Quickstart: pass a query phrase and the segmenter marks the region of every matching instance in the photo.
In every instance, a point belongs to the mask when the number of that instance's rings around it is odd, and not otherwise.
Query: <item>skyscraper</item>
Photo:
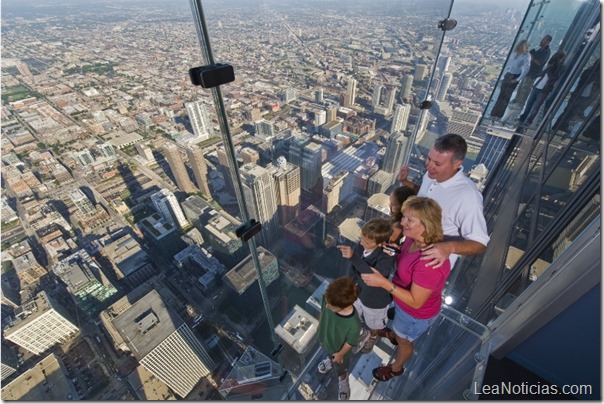
[[[242,166],[240,170],[245,200],[248,202],[248,208],[250,217],[255,219],[262,224],[262,244],[267,247],[271,245],[277,236],[278,232],[277,195],[275,189],[274,180],[270,173],[264,168],[253,163],[249,163]]]
[[[153,194],[152,194],[150,198],[153,204],[156,209],[166,221],[181,228],[182,228],[190,224],[186,219],[182,210],[176,198],[173,193],[166,189],[163,189]]]
[[[330,122],[336,119],[337,113],[337,108],[336,106],[332,106],[327,109],[326,120],[326,122]]]
[[[331,179],[328,184],[323,190],[323,208],[324,212],[329,213],[342,201],[346,199],[353,191],[353,178],[349,172],[341,171],[332,178]]]
[[[211,200],[212,198],[208,183],[207,174],[207,165],[201,147],[197,145],[191,145],[187,150],[187,155],[197,183],[198,188],[200,189],[202,193],[207,199]]]
[[[445,56],[441,55],[439,58],[438,68],[439,68],[442,73],[448,72],[449,67],[451,59],[451,56]]]
[[[402,132],[396,132],[389,135],[386,151],[381,169],[387,173],[398,174],[403,161],[404,155],[407,147],[408,139]]]
[[[402,132],[407,129],[408,121],[411,108],[409,104],[397,104],[394,111],[390,132],[391,133],[398,132]]]
[[[318,128],[325,123],[326,123],[326,111],[324,110],[314,111],[315,127]]]
[[[377,83],[374,87],[373,89],[372,100],[372,104],[371,104],[374,109],[380,105],[381,95],[382,91],[384,87],[381,83]]]
[[[201,379],[208,376],[214,367],[214,363],[204,348],[186,323],[173,311],[156,290],[151,290],[112,320],[112,325],[122,338],[124,346],[146,369],[171,388],[180,397],[185,398]]]
[[[486,135],[485,141],[475,160],[474,164],[484,164],[487,169],[491,172],[504,152],[513,135],[507,131],[503,131],[489,130]]]
[[[414,79],[413,75],[409,74],[404,74],[404,75],[401,82],[401,90],[400,97],[401,101],[406,102],[408,102],[408,100],[410,96],[413,84],[413,79]]]
[[[320,103],[324,102],[323,101],[323,90],[322,88],[318,88],[315,92],[315,102]]]
[[[367,200],[367,205],[363,219],[366,222],[375,217],[390,218],[390,204],[389,195],[382,193],[378,193],[370,196]]]
[[[219,212],[213,209],[209,213],[209,217],[205,220],[200,222],[203,232],[204,237],[213,249],[213,253],[219,260],[230,268],[238,263],[245,258],[249,252],[247,244],[243,244],[241,239],[236,236],[236,229],[241,226],[241,222],[223,210]]]
[[[386,89],[384,96],[384,106],[386,110],[386,114],[390,114],[392,111],[394,105],[396,94],[396,88],[393,86],[387,86]]]
[[[71,199],[77,208],[79,213],[83,217],[91,217],[97,214],[97,210],[95,207],[85,194],[79,189],[74,189],[69,195]]]
[[[135,147],[141,157],[148,162],[156,161],[152,151],[148,146],[143,143],[136,143]]]
[[[299,212],[300,208],[301,178],[299,167],[290,163],[281,155],[277,160],[276,166],[270,165],[266,168],[272,176],[275,182],[275,188],[277,195],[277,201],[280,217],[281,224],[284,226],[296,217]]]
[[[102,271],[84,250],[80,250],[60,261],[53,268],[53,272],[63,281],[76,305],[85,313],[91,317],[97,315],[101,310],[105,308],[108,300],[117,293],[117,289],[108,281],[103,285],[94,274]],[[125,275],[116,270],[118,279]]]
[[[232,195],[235,194],[232,175],[229,167],[230,167],[226,152],[224,146],[221,146],[216,149],[216,154],[219,162],[218,169],[222,176],[224,180],[225,188],[226,192]],[[220,193],[218,196],[220,197]]]
[[[355,104],[357,87],[357,80],[351,77],[348,82],[347,87],[346,93],[348,100],[348,106],[351,106]]]
[[[259,152],[255,150],[250,147],[243,147],[240,151],[240,156],[243,162],[243,164],[252,163],[257,163],[260,158]]]
[[[264,119],[260,119],[254,123],[255,129],[255,136],[264,140],[267,141],[274,137],[274,127],[273,123]]]
[[[283,93],[283,100],[284,104],[287,104],[295,100],[297,96],[297,90],[293,88],[287,88]]]
[[[301,180],[302,188],[308,190],[313,190],[320,182],[322,185],[321,166],[322,157],[321,152],[322,148],[318,143],[310,142],[302,148],[301,175]]]
[[[430,113],[429,110],[421,110],[419,118],[419,122],[417,123],[418,127],[417,134],[416,143],[419,143],[422,139],[425,134],[426,130],[427,129],[430,117]]]
[[[377,193],[385,193],[388,189],[393,183],[395,179],[395,174],[390,173],[383,170],[379,170],[368,179],[367,190],[367,195],[373,195]]]
[[[71,379],[73,378],[67,371],[62,360],[57,353],[51,353],[35,363],[32,364],[8,384],[4,383],[2,385],[1,396],[3,401],[22,401],[29,402],[42,401],[55,402],[84,399],[80,395]],[[2,350],[3,361],[2,366],[3,370],[7,368],[4,362],[5,358],[5,353],[9,348],[3,345]]]
[[[195,101],[193,102],[185,103],[185,107],[195,135],[200,142],[213,136],[212,122],[206,107],[201,101]]]
[[[180,191],[187,193],[193,193],[197,191],[196,187],[194,186],[189,177],[178,147],[171,143],[166,143],[163,148],[164,154],[172,172],[175,178],[176,184]]]
[[[452,74],[447,72],[443,74],[441,83],[436,97],[437,101],[441,101],[441,102],[445,101],[446,94],[451,83],[452,78]]]
[[[311,139],[308,137],[301,135],[296,135],[291,137],[288,141],[289,145],[288,152],[288,159],[291,163],[296,165],[301,168],[302,166],[303,150],[306,145],[310,143]]]
[[[275,328],[275,333],[283,344],[284,350],[280,355],[281,362],[287,370],[298,377],[301,372],[311,359],[318,342],[318,320],[313,316],[296,304],[289,314]]]
[[[250,401],[257,400],[259,394],[262,400],[271,401],[277,401],[282,400],[286,392],[286,385],[280,380],[283,373],[283,367],[249,345],[248,346],[224,380],[220,386],[219,391],[226,400],[233,401]]]
[[[415,69],[415,76],[414,76],[416,80],[424,80],[428,73],[429,72],[428,67],[426,64],[416,64]]]
[[[67,316],[64,308],[42,291],[32,300],[24,304],[16,312],[16,319],[4,329],[4,337],[9,340],[35,354],[39,355],[56,344],[63,343],[75,335],[78,329]]]
[[[450,118],[448,123],[446,133],[454,133],[462,136],[467,139],[473,134],[476,127],[478,123],[480,116],[479,114],[471,111],[460,111],[454,110]]]

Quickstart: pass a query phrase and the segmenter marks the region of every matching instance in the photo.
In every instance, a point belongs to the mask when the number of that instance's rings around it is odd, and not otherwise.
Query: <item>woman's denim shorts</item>
[[[395,315],[391,325],[392,330],[400,337],[409,341],[412,342],[428,329],[436,320],[438,316],[433,317],[429,319],[417,319],[413,317],[400,308],[397,304],[394,304],[395,310]]]

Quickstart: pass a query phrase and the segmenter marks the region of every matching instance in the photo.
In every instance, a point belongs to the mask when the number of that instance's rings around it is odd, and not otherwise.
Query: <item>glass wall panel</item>
[[[520,73],[519,69],[512,67],[516,47],[521,41],[526,40],[528,44],[528,50],[532,53],[540,49],[543,38],[547,35],[552,37],[548,52],[544,53],[546,62],[557,50],[564,50],[569,58],[576,57],[575,52],[581,43],[577,41],[578,34],[571,39],[569,33],[580,24],[577,18],[582,18],[586,7],[585,3],[579,0],[574,0],[563,4],[558,2],[540,1],[532,1],[512,47],[508,48],[510,52],[485,112],[483,124],[488,124],[498,127],[514,129],[518,124],[518,118],[525,109],[525,105],[540,68],[534,67],[525,78],[521,78],[521,82],[513,85],[504,85],[506,95],[500,96],[503,81],[506,73],[512,69],[514,73]],[[494,115],[492,111],[499,98],[500,102]]]
[[[535,254],[536,243],[551,232],[555,225],[570,219],[570,202],[588,181],[599,159],[599,92],[596,96],[591,91],[599,81],[590,72],[599,69],[599,36],[592,33],[594,25],[599,21],[599,9],[595,3],[569,4],[571,15],[562,17],[559,13],[548,12],[543,4],[543,19],[538,18],[538,24],[543,27],[568,27],[566,32],[555,29],[559,47],[572,57],[566,58],[566,67],[529,130],[516,130],[515,141],[507,151],[506,160],[487,184],[485,196],[485,216],[493,231],[489,248],[481,267],[499,267],[498,271],[488,272],[469,266],[448,291],[461,304],[469,301],[473,313],[480,312],[480,302],[493,301],[487,290],[507,290],[511,288],[518,292],[524,290],[532,271],[530,265],[523,261],[523,256]],[[583,78],[581,87],[585,92],[578,105],[580,112],[573,114],[573,129],[564,128],[562,114],[571,98],[576,103],[581,74]],[[578,180],[582,185],[571,186],[572,178]],[[510,290],[506,296],[507,300],[517,295]],[[572,21],[571,25],[557,24],[562,20]],[[573,141],[577,136],[585,133],[581,141]],[[473,289],[467,286],[467,282],[475,282]],[[551,23],[544,18],[549,15],[553,16]],[[471,274],[478,275],[472,279]]]
[[[258,238],[258,243],[278,259],[279,275],[268,287],[273,318],[285,328],[296,310],[316,322],[317,308],[308,300],[318,289],[318,302],[327,281],[349,273],[349,262],[342,257],[336,245],[358,243],[362,224],[373,216],[387,216],[387,193],[395,181],[408,145],[395,154],[388,154],[389,144],[395,145],[391,132],[407,136],[418,129],[421,103],[434,88],[434,66],[444,33],[437,23],[448,15],[450,2],[434,1],[406,4],[384,2],[383,7],[361,2],[352,8],[349,3],[317,2],[312,9],[294,2],[230,3],[207,2],[205,10],[215,61],[234,64],[236,81],[221,87],[246,201],[254,201],[260,192],[269,193],[246,184],[246,173],[267,171],[273,185],[274,201],[262,203],[265,208],[272,203],[276,207],[274,228],[267,222],[262,222],[263,227],[271,226],[268,238]],[[248,303],[246,307],[255,309],[240,316],[254,325],[247,332],[250,336],[246,341],[268,357],[275,348],[269,337],[271,331],[259,306]],[[273,359],[285,365],[295,379],[301,376],[300,370],[311,361],[292,351],[291,338],[279,337],[284,346],[281,356]],[[307,378],[319,378],[315,364],[305,372]],[[314,353],[318,343],[314,337],[305,349]],[[256,206],[248,211],[256,219],[262,212]],[[392,123],[398,107],[397,124]]]
[[[534,281],[547,271],[552,262],[564,252],[564,251],[583,230],[594,220],[599,220],[599,213],[601,209],[601,199],[600,195],[595,195],[577,214],[569,224],[556,238],[543,249],[539,256],[521,269],[516,268],[512,275],[514,280],[509,287],[498,292],[494,301],[496,302],[492,310],[491,319],[492,320],[504,312],[511,302],[522,293]]]

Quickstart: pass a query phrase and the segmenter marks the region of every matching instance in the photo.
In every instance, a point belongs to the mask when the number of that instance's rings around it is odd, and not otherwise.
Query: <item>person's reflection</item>
[[[594,102],[600,97],[600,57],[593,64],[582,72],[577,85],[572,93],[564,110],[553,125],[553,128],[563,132],[568,132],[570,125],[575,123],[584,119],[586,110],[590,107],[593,107]]]
[[[599,143],[601,135],[601,120],[600,111],[598,111],[593,119],[590,123],[578,137],[578,139],[588,142],[595,143]]]
[[[554,88],[555,85],[564,70],[564,61],[567,54],[563,51],[557,51],[549,60],[546,68],[540,73],[535,81],[525,106],[524,111],[518,118],[521,125],[531,125],[534,119],[538,113],[542,105]]]
[[[498,98],[491,112],[491,118],[499,118],[503,117],[512,95],[519,82],[527,75],[530,67],[530,56],[528,53],[528,43],[526,40],[522,40],[517,45],[513,54],[510,58],[507,70],[502,81]]]

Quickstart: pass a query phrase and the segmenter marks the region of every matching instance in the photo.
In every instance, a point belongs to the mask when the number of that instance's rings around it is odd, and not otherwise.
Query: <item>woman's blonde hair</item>
[[[442,210],[438,203],[432,199],[424,197],[410,196],[402,205],[401,212],[408,209],[412,210],[425,228],[424,234],[423,235],[425,243],[432,244],[443,240],[442,217]]]
[[[526,39],[522,40],[521,40],[516,47],[515,50],[517,52],[521,51],[521,49],[524,49],[524,53],[528,52],[529,47],[528,43]]]

